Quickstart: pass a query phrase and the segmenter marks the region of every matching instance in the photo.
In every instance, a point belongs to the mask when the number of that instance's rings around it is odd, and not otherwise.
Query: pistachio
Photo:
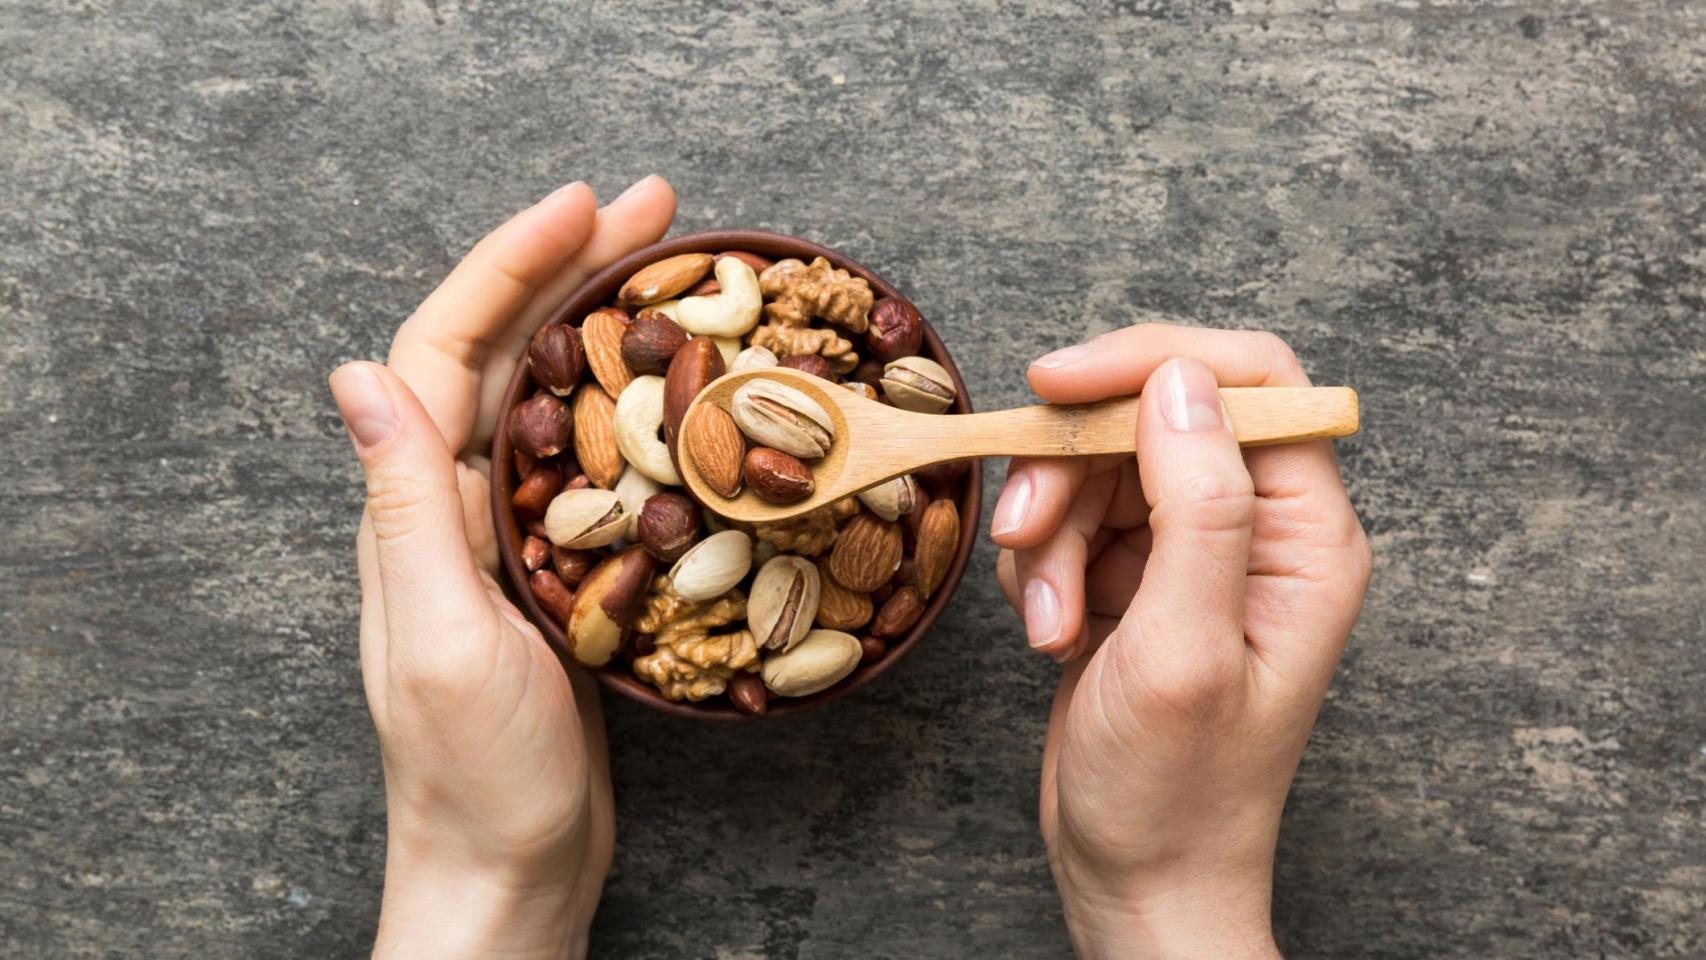
[[[880,385],[890,401],[902,409],[926,413],[943,413],[952,406],[957,395],[953,379],[941,365],[924,357],[908,356],[891,361],[885,366]]]
[[[869,509],[885,520],[894,521],[911,512],[917,500],[917,483],[910,475],[903,475],[859,492],[856,497]]]
[[[810,630],[819,602],[820,580],[817,568],[807,560],[794,555],[778,555],[766,562],[754,580],[748,601],[747,612],[749,626],[759,644],[766,649],[785,651],[797,644]]]
[[[641,512],[646,501],[655,494],[662,492],[662,486],[630,464],[623,473],[613,491],[621,501],[628,522],[622,536],[629,540],[637,540],[638,523]]]
[[[664,416],[665,382],[662,376],[647,375],[634,378],[617,399],[614,415],[614,430],[617,446],[623,458],[647,476],[661,484],[680,485],[682,481],[671,460],[668,448],[660,437]]]
[[[544,519],[547,534],[553,544],[563,547],[582,549],[609,545],[624,536],[628,527],[629,517],[621,499],[616,492],[589,487],[564,491],[552,500]]]
[[[735,391],[731,404],[730,413],[743,432],[757,442],[805,459],[821,458],[834,442],[833,422],[821,406],[800,390],[769,380],[760,378],[750,380]]]
[[[791,649],[765,657],[761,670],[761,675],[767,687],[778,695],[795,697],[806,696],[827,689],[847,676],[859,665],[863,652],[860,641],[849,634],[832,630],[817,629],[811,631]]]
[[[730,372],[736,372],[744,370],[778,366],[780,361],[771,350],[761,346],[751,346],[740,351],[729,366]]]
[[[707,537],[684,553],[670,571],[671,590],[678,596],[690,600],[709,600],[732,589],[749,573],[751,562],[751,540],[744,532],[728,530]]]

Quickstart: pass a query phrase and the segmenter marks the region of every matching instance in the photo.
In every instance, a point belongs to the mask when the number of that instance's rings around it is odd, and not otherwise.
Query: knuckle
[[[368,488],[367,506],[376,537],[383,540],[405,536],[431,522],[435,512],[434,507],[438,501],[438,492],[406,476],[382,473],[370,477]]]
[[[1250,527],[1254,521],[1255,503],[1253,483],[1247,471],[1240,470],[1200,473],[1186,477],[1179,483],[1177,502],[1182,509],[1176,519],[1185,526],[1206,532],[1225,532]]]
[[[1240,687],[1238,664],[1223,657],[1200,655],[1179,658],[1150,671],[1145,684],[1151,697],[1170,712],[1181,717],[1197,719],[1218,713]]]
[[[1271,371],[1277,374],[1297,374],[1302,372],[1302,366],[1292,347],[1281,337],[1269,331],[1256,331],[1254,335]]]

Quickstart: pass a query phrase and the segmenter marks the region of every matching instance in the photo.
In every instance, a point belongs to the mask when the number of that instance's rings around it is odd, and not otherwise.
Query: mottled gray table
[[[360,486],[323,379],[343,359],[382,356],[392,328],[483,230],[560,182],[583,176],[606,196],[651,170],[668,175],[683,197],[678,230],[745,225],[797,233],[840,247],[907,288],[957,352],[981,406],[1023,403],[1025,359],[1155,311],[1203,324],[1260,326],[1287,335],[1318,379],[1361,388],[1367,429],[1340,449],[1379,560],[1372,593],[1293,790],[1280,851],[1275,924],[1294,957],[1698,957],[1706,955],[1706,554],[1706,179],[1706,10],[1700,3],[1354,2],[879,3],[475,5],[439,0],[202,4],[0,0],[0,429],[13,452],[0,475],[0,953],[9,956],[352,956],[366,949],[376,915],[384,815],[374,740],[359,691],[351,540]],[[942,628],[888,680],[835,708],[788,724],[703,729],[609,701],[621,826],[618,859],[595,931],[598,957],[1065,957],[1064,929],[1034,824],[1039,747],[1055,668],[1029,655],[992,582],[985,543]]]

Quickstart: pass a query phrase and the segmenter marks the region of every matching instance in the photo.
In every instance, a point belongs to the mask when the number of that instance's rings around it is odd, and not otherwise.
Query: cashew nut
[[[751,267],[736,257],[729,256],[716,261],[714,271],[721,289],[717,294],[684,298],[675,304],[673,317],[688,333],[721,337],[741,337],[757,327],[761,312],[762,297],[757,276]]]
[[[646,374],[635,378],[622,392],[617,400],[614,418],[614,430],[618,448],[626,461],[647,477],[663,485],[682,485],[682,480],[671,460],[668,449],[659,435],[663,420],[664,392],[664,377]]]

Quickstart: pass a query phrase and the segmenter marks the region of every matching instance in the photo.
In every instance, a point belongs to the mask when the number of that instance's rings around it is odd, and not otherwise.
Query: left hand
[[[507,222],[481,241],[399,329],[386,366],[353,362],[333,373],[330,384],[367,476],[367,506],[357,543],[362,595],[361,656],[364,687],[381,744],[387,793],[388,861],[375,956],[580,956],[613,851],[613,811],[605,740],[595,684],[582,670],[566,670],[538,630],[507,601],[499,587],[487,458],[501,395],[533,332],[574,289],[608,263],[663,236],[674,215],[674,194],[663,180],[651,176],[600,209],[586,184],[569,184]]]

